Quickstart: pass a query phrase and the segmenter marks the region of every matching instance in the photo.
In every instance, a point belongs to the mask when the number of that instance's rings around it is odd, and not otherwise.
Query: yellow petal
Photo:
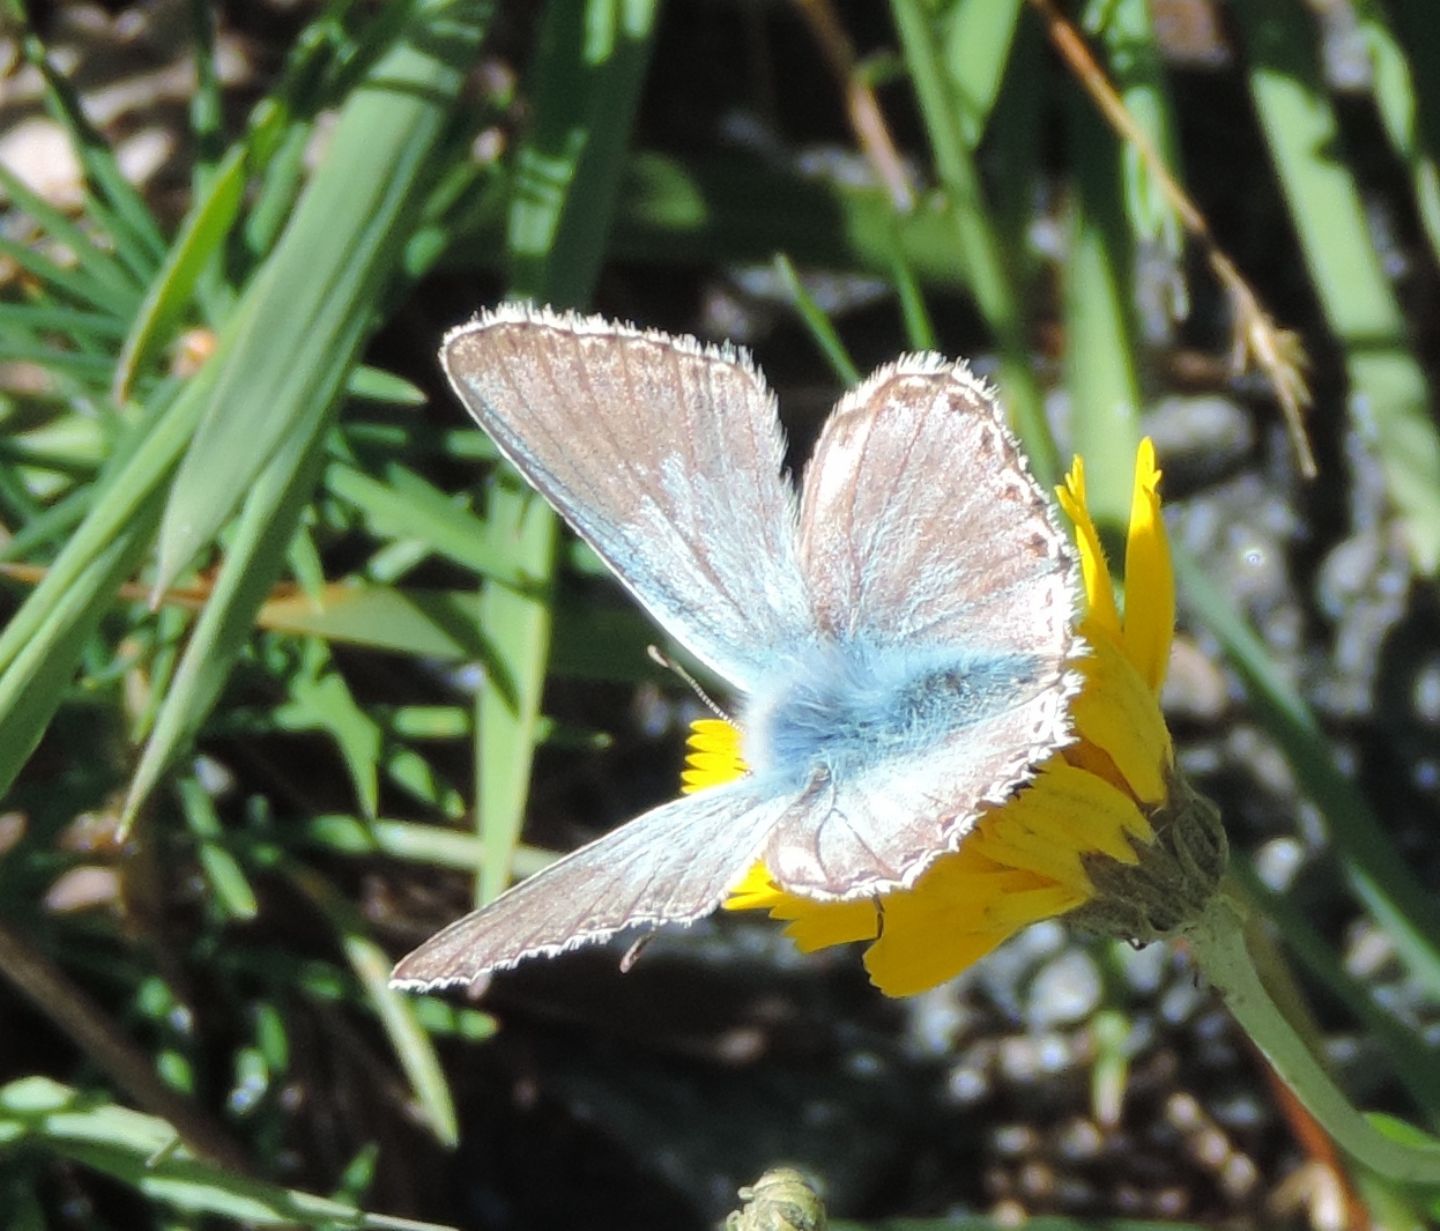
[[[921,913],[901,911],[896,918],[887,903],[884,929],[880,937],[865,953],[864,963],[872,981],[884,994],[894,997],[914,995],[945,982],[970,966],[1013,934],[1021,925],[966,932],[954,930],[941,909]]]
[[[759,909],[770,909],[789,896],[775,886],[763,862],[756,862],[742,881],[731,890],[721,907],[728,910]]]
[[[1117,640],[1122,636],[1122,627],[1116,606],[1113,585],[1101,543],[1086,503],[1083,459],[1076,456],[1064,485],[1055,489],[1059,502],[1075,528],[1086,598],[1088,617],[1094,626]]]
[[[1098,853],[1125,863],[1135,863],[1136,855],[1128,834],[1148,841],[1151,836],[1149,823],[1133,796],[1105,780],[1058,758],[1045,767],[1030,788],[1022,792],[998,814],[1006,823],[992,825],[993,837],[987,850],[995,859],[1004,857],[1014,866],[1020,866],[1020,846],[1015,857],[999,855],[1000,844],[1012,842],[1012,833],[1023,829],[1029,842],[1045,843],[1052,851],[1067,850],[1078,864],[1082,857]],[[1083,869],[1080,876],[1052,878],[1091,893],[1090,882]]]
[[[824,902],[806,898],[781,890],[775,885],[763,863],[757,862],[743,880],[732,890],[722,906],[727,910],[763,909],[768,911],[772,919],[788,922],[786,933],[804,953],[833,945],[874,939],[878,931],[876,904],[869,898],[847,902]]]
[[[1131,792],[1145,804],[1159,804],[1167,794],[1167,775],[1173,756],[1169,733],[1154,693],[1119,647],[1101,638],[1091,638],[1091,654],[1075,663],[1085,678],[1082,689],[1072,703],[1072,716],[1081,739],[1106,754]]]
[[[772,917],[784,919],[786,908],[796,911],[794,919],[788,923],[785,932],[802,952],[807,953],[835,945],[875,939],[880,930],[877,907],[874,898],[845,902],[805,902],[792,896],[792,900],[772,913]]]
[[[1127,540],[1125,568],[1125,608],[1123,642],[1129,658],[1153,693],[1158,695],[1165,676],[1173,636],[1175,617],[1175,591],[1172,561],[1162,516],[1159,489],[1161,473],[1157,467],[1153,443],[1148,437],[1142,440],[1138,451]]]
[[[743,777],[748,770],[740,750],[741,733],[734,725],[721,719],[707,718],[692,722],[687,744],[686,766],[681,775],[682,793],[688,794]]]

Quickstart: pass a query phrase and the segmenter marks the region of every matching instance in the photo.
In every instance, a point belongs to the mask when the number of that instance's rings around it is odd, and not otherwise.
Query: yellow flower
[[[1030,785],[984,814],[956,852],[941,857],[912,888],[854,902],[820,902],[783,891],[758,864],[726,900],[726,909],[767,909],[804,952],[853,941],[871,941],[864,960],[873,982],[889,995],[916,994],[955,975],[1027,924],[1066,913],[1096,930],[1146,941],[1170,932],[1212,893],[1226,854],[1212,810],[1185,788],[1174,767],[1172,744],[1158,702],[1174,631],[1174,578],[1160,508],[1154,448],[1147,438],[1138,452],[1126,553],[1126,599],[1123,620],[1103,551],[1086,505],[1083,464],[1078,458],[1057,495],[1075,526],[1087,607],[1079,628],[1089,649],[1075,664],[1085,683],[1071,705],[1077,740],[1045,762]],[[696,724],[685,779],[687,791],[716,784],[744,773],[737,729],[716,719]]]

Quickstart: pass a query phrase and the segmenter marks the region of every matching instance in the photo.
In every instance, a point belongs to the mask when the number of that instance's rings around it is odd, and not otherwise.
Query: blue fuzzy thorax
[[[1034,690],[1041,662],[1033,656],[972,651],[951,646],[917,649],[849,642],[812,645],[776,670],[775,677],[751,697],[743,715],[745,760],[758,777],[773,777],[778,787],[801,790],[820,774],[839,782],[926,751],[955,732],[1003,711]]]

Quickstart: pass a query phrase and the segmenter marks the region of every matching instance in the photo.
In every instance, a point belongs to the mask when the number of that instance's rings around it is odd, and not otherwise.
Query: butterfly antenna
[[[717,703],[712,699],[688,671],[664,653],[659,647],[652,644],[646,648],[650,658],[660,666],[673,672],[689,687],[702,704],[718,718],[727,722],[731,721],[730,715]]]

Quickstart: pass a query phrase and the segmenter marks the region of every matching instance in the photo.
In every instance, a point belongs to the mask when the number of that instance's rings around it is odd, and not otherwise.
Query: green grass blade
[[[886,191],[802,177],[749,154],[712,155],[687,163],[647,150],[627,161],[612,247],[613,255],[633,262],[667,265],[707,265],[719,251],[735,262],[766,263],[782,250],[800,265],[889,273],[897,235],[907,260],[925,283],[950,287],[967,285],[954,253],[954,226],[944,213],[928,209],[897,216]],[[494,250],[495,238],[483,230],[465,248],[476,261]]]
[[[533,85],[535,126],[519,154],[507,239],[514,294],[569,307],[586,302],[598,274],[639,92],[653,41],[656,0],[551,0],[544,13]],[[495,652],[496,670],[485,675],[476,706],[477,824],[487,850],[476,888],[479,901],[490,900],[507,887],[527,799],[551,629],[550,596],[558,535],[555,518],[544,502],[515,480],[497,475],[491,487],[487,511],[495,547],[510,550],[515,565],[533,584],[531,595],[489,582],[479,601],[482,627]]]
[[[197,281],[229,234],[242,203],[246,172],[246,150],[237,146],[212,178],[208,195],[197,199],[144,298],[121,351],[110,395],[117,402],[124,401],[136,376],[169,341],[174,327],[190,306]]]
[[[119,304],[134,303],[139,293],[140,283],[117,263],[112,255],[100,248],[82,227],[30,189],[4,165],[0,163],[0,183],[13,206],[27,214],[37,223],[47,238],[64,245],[75,258],[77,276],[91,278],[109,301]]]
[[[1122,532],[1130,513],[1133,463],[1139,438],[1140,393],[1132,315],[1134,237],[1127,216],[1119,149],[1108,127],[1090,105],[1075,105],[1066,114],[1071,167],[1076,189],[1073,195],[1070,241],[1064,269],[1065,382],[1071,401],[1071,425],[1075,452],[1084,458],[1088,503],[1097,524],[1103,531]]]
[[[193,1214],[207,1214],[260,1226],[286,1225],[399,1228],[421,1231],[431,1225],[368,1215],[352,1205],[324,1197],[255,1180],[197,1158],[175,1145],[175,1130],[162,1119],[105,1102],[42,1076],[18,1079],[0,1089],[0,1144],[29,1142],[101,1172],[164,1205]]]
[[[517,156],[507,244],[514,293],[535,296],[557,306],[579,306],[589,298],[605,247],[636,104],[651,52],[656,0],[552,0],[546,6],[532,86],[535,108],[533,129]]]
[[[1433,36],[1434,11],[1428,0],[1391,0],[1383,5],[1376,0],[1355,0],[1356,15],[1374,67],[1374,99],[1391,144],[1411,175],[1416,209],[1434,260],[1440,260],[1440,169],[1437,165],[1437,151],[1440,147],[1440,90],[1436,90],[1440,72],[1440,44]]]
[[[42,736],[50,720],[71,687],[77,662],[103,616],[113,607],[115,589],[135,572],[148,547],[159,505],[152,501],[150,508],[121,530],[88,562],[62,594],[57,594],[0,675],[0,795],[7,791]]]
[[[908,346],[915,351],[936,351],[940,349],[936,332],[916,272],[903,247],[897,233],[890,273],[901,310]]]
[[[999,230],[987,206],[984,188],[960,119],[963,62],[947,65],[929,7],[920,0],[892,0],[891,8],[929,139],[939,180],[948,198],[957,244],[970,290],[996,339],[1000,353],[1000,381],[1012,425],[1024,443],[1034,472],[1043,483],[1053,482],[1059,474],[1058,456],[1044,417],[1043,400],[1030,363],[1025,321]]]
[[[353,907],[325,880],[306,867],[287,861],[285,866],[291,879],[319,910],[336,933],[349,964],[366,991],[406,1075],[430,1130],[448,1148],[458,1143],[459,1132],[453,1100],[431,1038],[418,1021],[410,997],[389,987],[390,957],[369,937],[368,928]]]
[[[489,658],[489,648],[475,625],[474,593],[463,591],[420,590],[337,583],[326,587],[321,596],[289,595],[268,601],[258,611],[255,622],[262,627],[303,635],[314,635],[331,641],[426,658],[458,661]]]
[[[156,406],[122,438],[93,496],[90,511],[47,570],[44,578],[0,633],[0,670],[4,670],[34,637],[55,606],[63,601],[95,559],[134,522],[170,473],[205,408],[213,385],[214,365],[208,365],[166,405],[158,394]]]
[[[325,489],[359,511],[371,532],[381,538],[414,538],[425,544],[429,550],[512,587],[522,587],[526,582],[510,552],[489,542],[487,522],[455,504],[452,498],[396,462],[387,463],[381,480],[343,463],[332,462],[324,472]]]
[[[958,86],[955,119],[962,141],[972,150],[979,146],[1001,93],[1011,52],[1025,7],[1024,0],[956,0],[940,17],[940,36],[943,55]]]
[[[79,334],[99,342],[112,342],[124,339],[126,327],[124,320],[114,315],[46,305],[0,303],[0,330],[24,329],[39,332],[50,332],[71,335]]]
[[[1085,13],[1084,26],[1100,36],[1113,84],[1127,112],[1164,158],[1165,164],[1178,177],[1181,169],[1173,115],[1148,0],[1089,0]],[[1183,236],[1180,221],[1139,151],[1130,141],[1120,144],[1120,161],[1126,214],[1138,239],[1161,243],[1172,258],[1179,259]],[[1087,101],[1086,111],[1095,111]]]
[[[476,700],[476,822],[487,855],[478,872],[477,902],[496,898],[509,884],[512,858],[522,829],[539,723],[539,711],[551,642],[553,581],[558,533],[556,520],[548,505],[511,474],[494,477],[487,509],[493,548],[509,552],[513,566],[530,574],[526,593],[492,582],[485,586],[479,599],[479,621],[492,652],[492,669],[485,673]]]
[[[1407,325],[1370,236],[1364,201],[1346,160],[1337,120],[1326,95],[1318,61],[1315,19],[1298,0],[1275,0],[1265,4],[1244,3],[1234,6],[1246,47],[1251,93],[1290,208],[1290,215],[1329,325],[1343,349],[1353,414],[1371,437],[1387,479],[1388,492],[1403,517],[1413,558],[1422,571],[1433,574],[1440,565],[1440,436],[1433,420],[1429,383],[1412,350]]]
[[[83,519],[90,508],[93,492],[88,486],[71,492],[58,502],[29,519],[10,540],[0,546],[0,564],[22,559],[63,538]]]
[[[28,28],[21,37],[21,47],[27,61],[39,71],[45,83],[47,107],[54,118],[66,131],[85,172],[89,184],[103,193],[103,200],[91,194],[88,213],[104,222],[115,241],[117,254],[143,283],[162,259],[167,245],[143,197],[124,175],[112,150],[86,119],[76,89],[52,63],[39,39]]]
[[[850,356],[833,323],[803,284],[793,264],[787,256],[780,254],[775,259],[775,266],[796,310],[818,348],[825,356],[832,370],[845,386],[852,388],[860,383],[862,375]]]
[[[74,302],[90,305],[123,320],[129,318],[141,296],[137,287],[117,288],[78,270],[64,268],[35,249],[0,236],[0,255],[6,256],[44,285],[52,301],[57,291]]]
[[[379,767],[382,751],[383,733],[374,718],[357,704],[349,687],[323,643],[313,640],[305,646],[303,667],[292,680],[290,700],[276,711],[277,720],[282,717],[282,710],[303,718],[312,728],[326,732],[337,746],[355,789],[362,815],[373,818],[378,811]]]
[[[241,865],[223,841],[223,827],[211,796],[193,774],[186,774],[176,785],[182,810],[198,847],[198,858],[216,907],[228,920],[251,921],[259,914],[258,900]]]
[[[342,382],[372,324],[377,298],[397,268],[409,227],[433,170],[431,164],[491,10],[481,0],[420,0],[370,75],[342,107],[327,157],[306,190],[279,242],[237,309],[233,345],[225,355],[212,404],[177,475],[162,526],[157,588],[167,587],[215,535],[283,440],[313,435],[314,425],[330,417]]]
[[[210,710],[253,627],[254,616],[284,564],[285,549],[310,498],[323,454],[323,425],[311,436],[286,442],[254,484],[220,572],[164,698],[128,791],[123,813],[127,826],[168,765],[186,748]]]

